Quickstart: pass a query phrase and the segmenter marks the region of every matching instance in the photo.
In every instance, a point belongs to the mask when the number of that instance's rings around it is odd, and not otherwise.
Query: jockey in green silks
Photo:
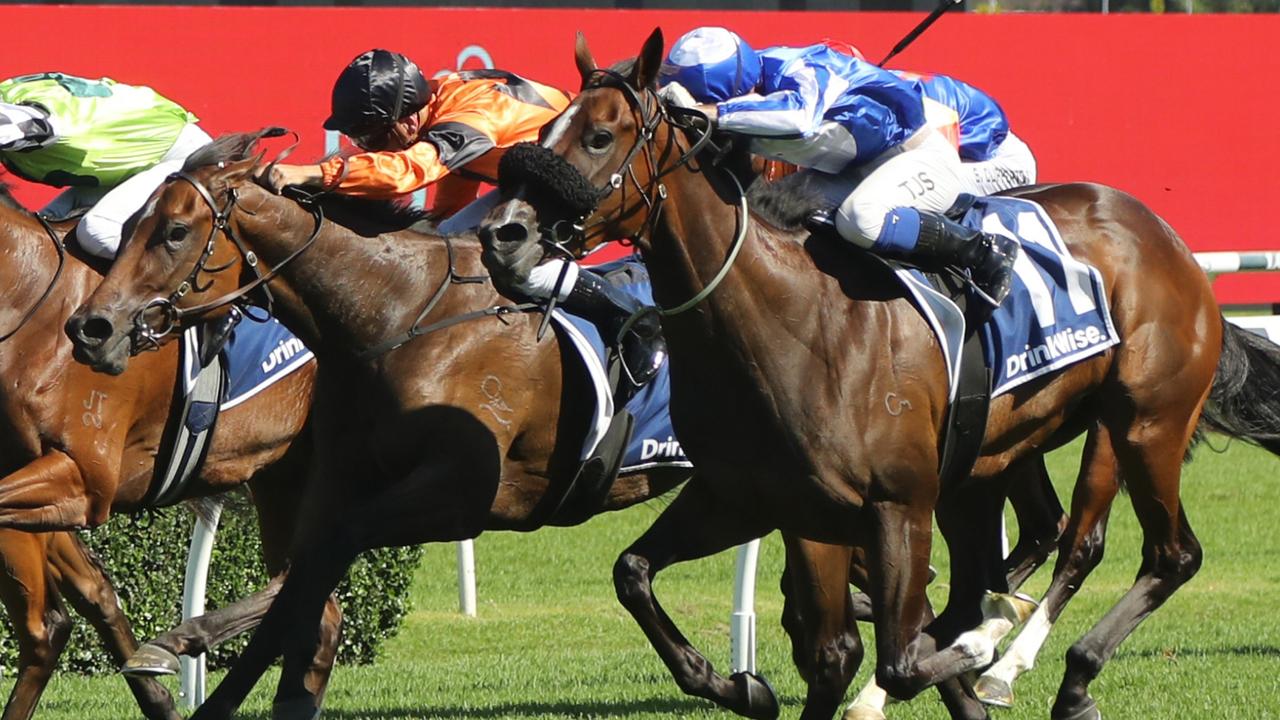
[[[87,252],[106,259],[113,258],[120,245],[122,224],[141,207],[168,175],[180,169],[187,156],[211,140],[198,126],[196,116],[148,87],[124,85],[108,78],[92,80],[59,73],[42,73],[11,78],[0,82],[0,163],[17,175],[33,182],[68,188],[43,209],[47,215],[65,215],[78,208],[90,208],[77,227],[77,239]]]

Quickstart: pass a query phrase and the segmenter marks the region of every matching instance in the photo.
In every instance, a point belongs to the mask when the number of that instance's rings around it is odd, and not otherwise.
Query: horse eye
[[[175,224],[169,228],[166,239],[167,242],[175,244],[180,243],[186,238],[189,232],[189,228],[185,225],[179,224]]]
[[[596,130],[590,137],[588,143],[589,148],[595,150],[603,150],[609,147],[613,142],[613,136],[608,130]]]

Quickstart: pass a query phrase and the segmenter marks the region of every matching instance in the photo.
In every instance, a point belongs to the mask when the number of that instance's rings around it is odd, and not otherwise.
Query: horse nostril
[[[81,339],[88,341],[94,341],[101,343],[114,335],[114,329],[112,323],[107,318],[100,316],[88,316],[81,322],[77,333]]]
[[[504,243],[520,243],[524,242],[528,239],[529,235],[528,229],[525,225],[517,223],[509,223],[497,229],[496,233],[498,241]]]
[[[479,228],[477,236],[481,243],[488,246],[494,238],[489,225],[484,225]]]

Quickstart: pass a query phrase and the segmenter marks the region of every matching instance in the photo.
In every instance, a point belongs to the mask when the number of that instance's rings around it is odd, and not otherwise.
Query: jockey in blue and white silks
[[[758,53],[737,35],[724,28],[704,27],[688,32],[673,45],[662,71],[663,96],[673,103],[693,101],[715,121],[720,130],[749,136],[755,153],[833,176],[842,197],[835,215],[836,231],[846,240],[884,256],[902,259],[927,270],[955,266],[969,270],[977,286],[996,304],[1007,294],[1017,247],[1007,239],[966,229],[942,215],[971,186],[955,147],[927,121],[922,91],[890,72],[821,44],[798,48],[773,46]]]
[[[990,95],[967,83],[945,75],[914,73],[894,69],[894,74],[910,83],[926,97],[956,112],[959,127],[958,151],[965,169],[971,177],[975,194],[988,195],[1015,187],[1036,183],[1036,161],[1029,147],[1011,131],[1008,119],[1002,108]]]
[[[893,70],[894,75],[911,83],[925,98],[927,121],[939,129],[957,146],[962,163],[973,184],[971,192],[978,195],[988,195],[1019,186],[1034,184],[1037,178],[1035,158],[1027,144],[1013,133],[1006,115],[994,98],[976,87],[952,77],[944,75]],[[839,53],[865,61],[865,56],[856,46],[840,40],[822,39],[823,44]]]

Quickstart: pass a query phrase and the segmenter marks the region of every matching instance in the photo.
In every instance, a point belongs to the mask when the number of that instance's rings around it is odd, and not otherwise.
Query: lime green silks
[[[50,114],[57,137],[51,145],[26,152],[0,152],[0,159],[14,173],[33,181],[58,186],[114,186],[136,173],[153,166],[163,158],[187,124],[197,122],[195,116],[148,87],[124,85],[107,78],[92,80],[56,73],[20,76],[0,82],[0,103],[37,105]]]

